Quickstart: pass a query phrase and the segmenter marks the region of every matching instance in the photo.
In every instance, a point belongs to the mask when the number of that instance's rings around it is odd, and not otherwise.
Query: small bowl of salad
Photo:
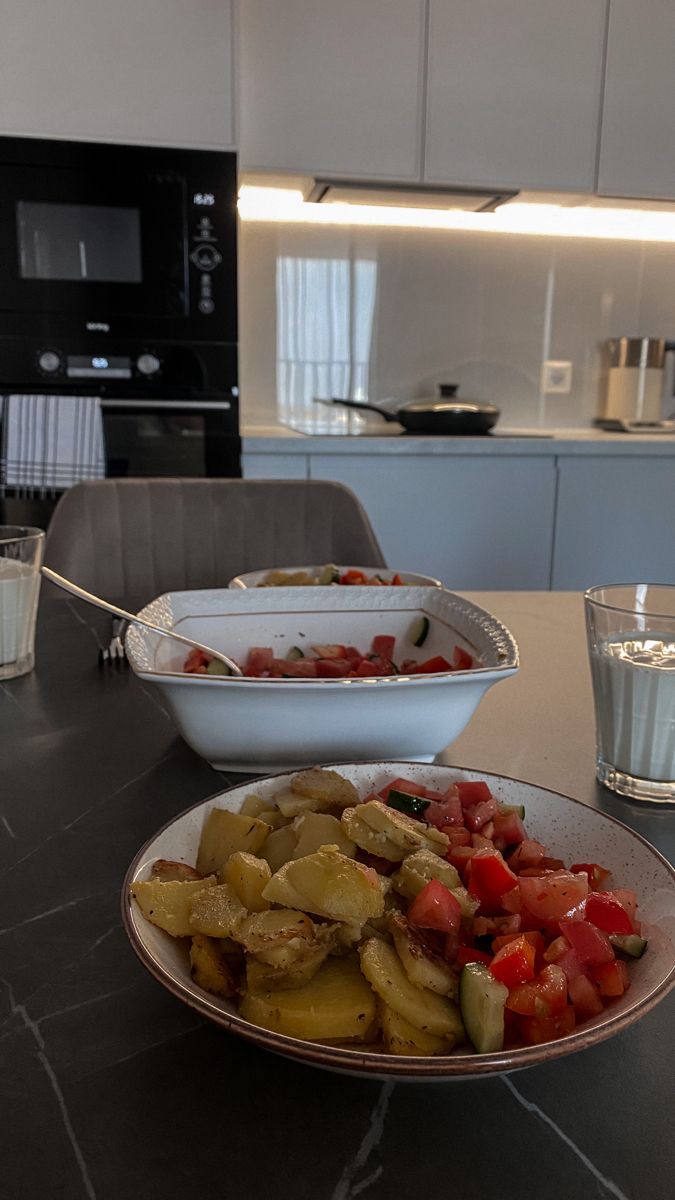
[[[126,637],[127,656],[134,671],[159,690],[183,737],[195,751],[218,769],[258,773],[327,760],[407,757],[430,761],[460,734],[488,689],[518,671],[517,643],[497,617],[443,587],[400,587],[337,587],[324,589],[318,603],[315,588],[275,587],[174,592],[161,596],[139,614],[151,623],[171,629],[232,658],[242,669],[242,677],[223,674],[221,662],[200,651],[188,653],[180,643],[133,625]]]
[[[347,565],[337,565],[332,563],[312,566],[288,566],[269,568],[236,576],[229,583],[230,588],[302,587],[312,586],[333,587],[337,586],[360,587],[406,586],[441,587],[441,582],[433,577],[407,571],[392,570],[388,568]]]

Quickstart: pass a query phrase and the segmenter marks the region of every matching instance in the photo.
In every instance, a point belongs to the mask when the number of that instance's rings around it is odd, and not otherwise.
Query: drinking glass
[[[600,782],[617,793],[643,801],[675,803],[675,586],[658,584],[634,583],[591,587],[584,595],[586,622],[596,719],[597,777]]]
[[[34,650],[35,630],[45,534],[40,528],[0,525],[0,680],[17,677],[28,673],[34,668]]]

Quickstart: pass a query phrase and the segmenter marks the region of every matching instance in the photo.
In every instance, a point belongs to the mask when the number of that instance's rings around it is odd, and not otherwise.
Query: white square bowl
[[[395,659],[425,660],[439,654],[451,661],[455,644],[469,651],[478,665],[468,670],[430,674],[330,679],[249,678],[184,674],[185,647],[139,626],[131,626],[126,637],[127,654],[134,672],[160,690],[182,736],[195,751],[220,770],[267,772],[338,760],[406,759],[430,761],[462,732],[487,689],[518,670],[518,648],[511,634],[496,617],[452,592],[436,587],[326,588],[219,589],[168,593],[153,601],[138,614],[149,621],[204,643],[243,663],[250,648],[272,646],[276,657],[285,657],[291,647],[344,642],[367,652],[374,635],[396,636]],[[423,648],[415,648],[408,635],[419,616],[427,616],[431,626]]]

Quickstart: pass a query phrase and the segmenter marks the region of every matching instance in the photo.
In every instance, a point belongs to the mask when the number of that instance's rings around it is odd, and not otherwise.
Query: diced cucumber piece
[[[419,816],[428,808],[430,801],[421,797],[412,795],[396,789],[390,789],[387,798],[387,805],[410,816]]]
[[[423,645],[428,635],[430,626],[429,620],[426,616],[422,616],[414,621],[411,627],[409,635],[410,639],[415,646],[419,647]]]
[[[464,966],[460,978],[459,994],[461,1015],[468,1036],[475,1049],[480,1053],[493,1053],[503,1049],[504,1039],[504,1013],[508,990],[506,986],[495,978],[484,964],[470,963]]]
[[[613,934],[608,937],[612,946],[628,956],[636,959],[642,956],[647,946],[647,940],[635,934],[629,934],[623,935]]]
[[[498,810],[501,814],[506,815],[515,812],[522,820],[525,816],[525,805],[500,805]]]
[[[206,673],[213,676],[229,676],[231,673],[230,669],[222,662],[217,659],[212,659],[207,663]]]
[[[317,581],[319,585],[327,585],[339,582],[339,572],[337,567],[333,564],[327,564],[320,572]]]
[[[305,657],[304,653],[300,648],[296,646],[292,646],[289,650],[286,656],[286,661],[296,661]]]

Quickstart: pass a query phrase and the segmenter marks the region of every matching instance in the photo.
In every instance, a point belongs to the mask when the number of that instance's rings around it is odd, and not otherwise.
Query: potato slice
[[[449,997],[454,1000],[458,999],[458,977],[444,959],[430,951],[420,936],[410,925],[403,915],[397,914],[390,917],[389,924],[396,950],[408,978],[415,985]]]
[[[336,772],[328,769],[312,768],[295,774],[291,781],[290,790],[275,794],[275,801],[284,816],[294,816],[306,811],[325,811],[332,808],[342,808],[360,803],[355,786]]]
[[[429,1056],[446,1054],[450,1052],[454,1043],[453,1036],[442,1037],[417,1028],[388,1006],[381,1002],[378,1008],[383,1036],[387,1053],[404,1056]]]
[[[381,916],[384,910],[384,897],[390,882],[371,869],[343,855],[333,846],[325,846],[313,854],[285,863],[272,877],[263,892],[264,898],[272,902],[350,924],[361,924],[370,918]]]
[[[224,956],[219,942],[202,934],[195,934],[192,939],[190,950],[190,974],[195,983],[209,992],[226,997],[234,997],[237,991],[235,978]]]
[[[282,865],[292,858],[297,841],[297,834],[293,826],[289,824],[282,828],[275,829],[268,835],[260,852],[260,857],[266,860],[274,874]]]
[[[269,902],[263,898],[262,893],[272,874],[271,869],[267,861],[244,851],[238,851],[231,855],[219,872],[220,881],[231,886],[246,909],[250,912],[260,912],[269,908]]]
[[[238,940],[239,933],[248,913],[233,888],[226,882],[197,895],[191,905],[189,919],[191,933],[199,932],[212,937],[222,938],[229,937]]]
[[[375,991],[386,1004],[416,1028],[433,1035],[447,1037],[451,1035],[458,1039],[465,1034],[458,1008],[453,1002],[429,990],[411,983],[394,948],[385,942],[372,937],[360,947],[360,961],[363,974]]]
[[[137,881],[131,885],[130,892],[146,919],[175,937],[190,936],[194,931],[190,921],[190,909],[195,898],[216,886],[217,882],[215,875],[195,880],[170,880],[152,879],[145,881]]]
[[[153,865],[150,878],[157,879],[167,882],[172,881],[195,880],[202,879],[203,875],[198,871],[186,863],[178,861],[162,859],[157,859]]]
[[[314,924],[308,915],[297,910],[282,908],[254,914],[246,918],[241,927],[238,938],[246,951],[268,964],[287,968],[301,957],[309,944],[315,942],[315,929]]]
[[[217,808],[211,810],[204,823],[197,858],[197,869],[203,873],[217,871],[227,860],[231,854],[237,851],[245,851],[255,854],[259,851],[270,831],[270,827],[256,817]]]
[[[296,817],[293,826],[298,836],[297,842],[292,855],[294,859],[300,858],[315,852],[322,846],[329,845],[336,845],[340,852],[348,857],[353,858],[356,850],[354,843],[348,838],[341,823],[337,818],[326,813],[307,812]]]
[[[259,819],[262,820],[274,830],[282,828],[292,823],[293,817],[285,817],[278,808],[267,808],[259,813]]]
[[[441,856],[446,854],[449,844],[447,836],[433,826],[429,826],[387,806],[378,800],[372,800],[353,808],[348,808],[343,811],[341,819],[347,835],[360,847],[366,851],[394,862],[398,862],[417,850],[424,849]]]
[[[314,1041],[351,1041],[364,1042],[372,1040],[377,1024],[375,996],[360,972],[357,958],[328,959],[310,981],[299,988],[267,991],[256,995],[250,991],[243,995],[239,1015],[255,1024],[288,1036]]]
[[[439,880],[451,891],[460,904],[463,917],[472,918],[479,905],[479,901],[470,895],[462,885],[456,869],[449,863],[437,855],[426,850],[420,850],[406,857],[401,866],[390,878],[395,891],[409,899],[413,899],[427,883],[434,879]]]
[[[250,793],[245,798],[240,809],[240,814],[248,816],[252,816],[260,818],[262,812],[271,807],[268,800],[254,793]]]
[[[278,990],[298,989],[311,980],[321,967],[328,954],[328,946],[318,943],[308,944],[302,958],[293,963],[291,967],[285,968],[268,964],[248,955],[246,962],[246,990],[255,994]]]

